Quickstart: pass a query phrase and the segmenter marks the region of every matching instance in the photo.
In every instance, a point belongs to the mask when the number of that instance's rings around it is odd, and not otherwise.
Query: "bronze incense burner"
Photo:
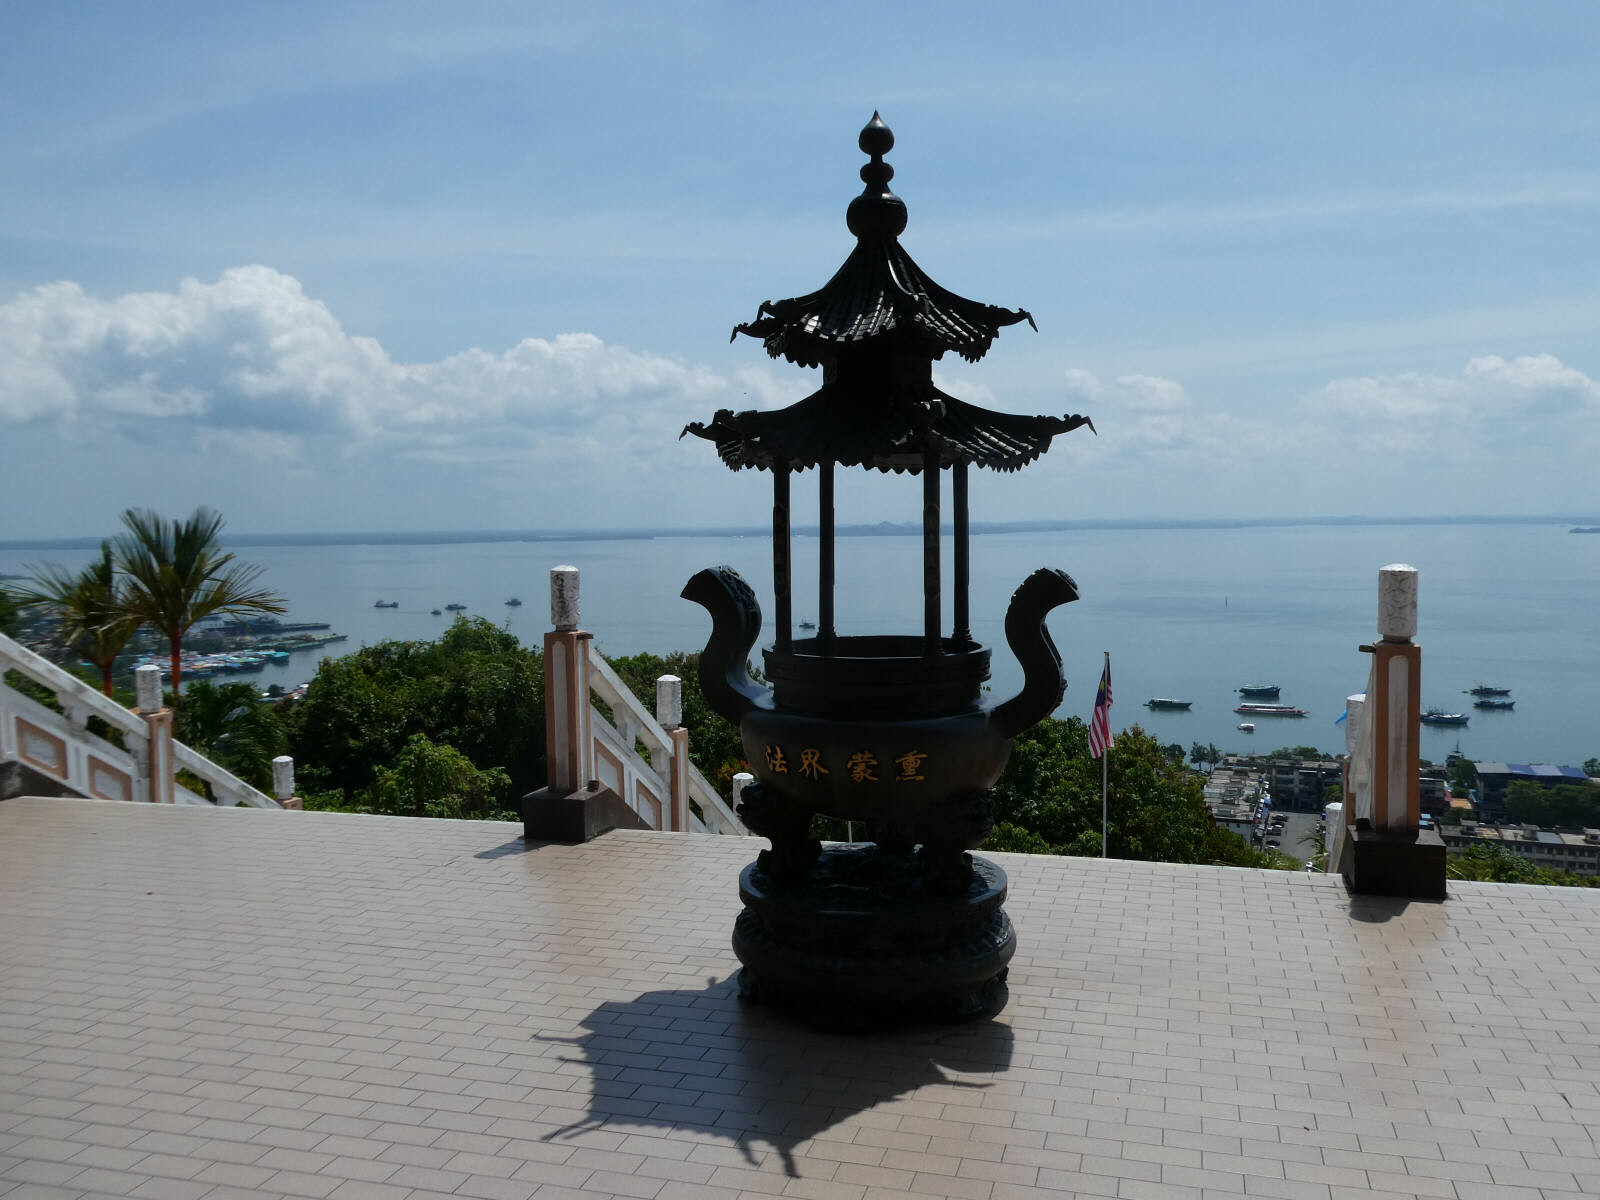
[[[1012,738],[1058,706],[1066,683],[1045,620],[1051,609],[1078,598],[1074,582],[1062,571],[1040,568],[1017,588],[1006,615],[1006,639],[1025,672],[1020,693],[999,703],[984,696],[991,652],[970,634],[968,467],[1016,470],[1047,450],[1054,436],[1091,423],[1086,416],[1017,416],[967,404],[933,385],[932,362],[951,350],[976,363],[1002,327],[1033,318],[1026,313],[963,299],[930,280],[899,244],[907,209],[888,187],[893,136],[876,114],[860,136],[865,187],[846,213],[857,247],[827,285],[808,296],[761,304],[757,319],[734,330],[762,339],[770,355],[824,370],[821,389],[783,410],[718,413],[684,431],[713,441],[727,466],[772,472],[776,630],[762,657],[767,688],[747,668],[763,623],[754,591],[728,567],[704,570],[691,579],[682,594],[709,610],[714,626],[701,660],[701,682],[711,707],[739,725],[745,756],[759,782],[745,789],[739,815],[772,844],[740,876],[744,910],[733,934],[746,998],[801,1005],[814,1019],[845,1026],[912,1012],[964,1017],[996,1012],[1005,1002],[1004,978],[1017,938],[1004,912],[1005,872],[970,853],[994,827],[990,790],[1007,762]],[[924,630],[916,635],[843,636],[834,623],[834,466],[838,464],[922,477]],[[793,472],[817,470],[820,521],[819,628],[813,637],[792,636],[790,482]],[[954,629],[942,631],[941,475],[951,472]],[[823,847],[811,831],[817,814],[865,824],[870,842]]]

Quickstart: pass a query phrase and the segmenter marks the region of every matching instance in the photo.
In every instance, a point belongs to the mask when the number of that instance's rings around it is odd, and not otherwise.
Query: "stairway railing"
[[[552,630],[544,636],[547,728],[548,790],[563,796],[597,785],[610,789],[648,827],[663,831],[747,835],[733,807],[690,761],[688,732],[682,723],[681,681],[670,675],[657,680],[657,712],[651,713],[594,647],[591,636],[578,628],[579,571],[572,566],[551,570]]]
[[[0,759],[19,762],[82,797],[121,801],[208,805],[213,803],[176,780],[179,768],[209,784],[220,807],[280,808],[284,806],[172,737],[172,713],[161,704],[159,672],[151,666],[136,672],[140,707],[128,710],[63,669],[6,636],[0,634]],[[47,691],[59,706],[61,713],[9,685],[4,677],[13,671]],[[87,729],[90,717],[99,717],[122,742],[122,746]]]

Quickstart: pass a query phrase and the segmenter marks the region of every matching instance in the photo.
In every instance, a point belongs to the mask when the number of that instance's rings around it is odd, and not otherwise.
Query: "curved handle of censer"
[[[1046,717],[1060,704],[1066,687],[1061,658],[1044,621],[1052,609],[1078,599],[1078,590],[1072,578],[1059,569],[1041,568],[1033,572],[1013,594],[1004,622],[1007,641],[1024,672],[1024,684],[1017,694],[994,709],[992,719],[1006,737],[1012,737]]]
[[[755,593],[736,571],[726,566],[700,570],[686,584],[680,595],[706,608],[712,619],[712,631],[700,658],[700,684],[706,700],[715,712],[736,724],[750,707],[770,702],[770,693],[750,678],[747,661],[760,633],[762,617]]]

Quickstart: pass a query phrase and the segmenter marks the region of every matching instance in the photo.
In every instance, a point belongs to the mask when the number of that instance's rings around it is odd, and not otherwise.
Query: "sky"
[[[1033,312],[1039,329],[1006,328],[982,363],[937,362],[935,379],[955,396],[1011,411],[1092,416],[1026,471],[973,478],[974,520],[1597,513],[1600,503],[1600,13],[1589,0],[1519,5],[1469,3],[860,5],[344,3],[8,5],[0,27],[0,540],[111,533],[123,508],[219,508],[235,533],[760,525],[771,501],[765,476],[729,472],[682,426],[724,408],[778,407],[807,395],[821,380],[728,333],[764,301],[813,291],[851,250],[843,211],[860,188],[857,132],[877,109],[896,134],[894,187],[911,214],[902,242],[933,279],[964,296]],[[911,521],[921,512],[917,482],[851,470],[839,482],[840,522]],[[816,492],[809,472],[795,486],[799,511]]]

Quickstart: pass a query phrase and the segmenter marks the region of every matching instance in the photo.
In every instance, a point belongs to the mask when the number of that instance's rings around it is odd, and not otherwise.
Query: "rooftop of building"
[[[1537,1200],[1600,1194],[1600,892],[1452,882],[1445,904],[1352,897],[1335,877],[1003,854],[1019,941],[1008,1008],[993,1022],[839,1037],[737,1003],[729,935],[739,904],[735,879],[755,847],[744,838],[613,832],[588,845],[523,845],[518,825],[25,799],[0,804],[0,1198],[109,1196],[218,1200],[291,1195],[349,1200],[569,1197],[1055,1200],[1064,1195],[1183,1200],[1429,1196]]]
[[[1499,762],[1476,762],[1474,766],[1478,775],[1506,775],[1545,779],[1561,779],[1576,782],[1588,782],[1590,778],[1580,767],[1545,764],[1534,764]]]

